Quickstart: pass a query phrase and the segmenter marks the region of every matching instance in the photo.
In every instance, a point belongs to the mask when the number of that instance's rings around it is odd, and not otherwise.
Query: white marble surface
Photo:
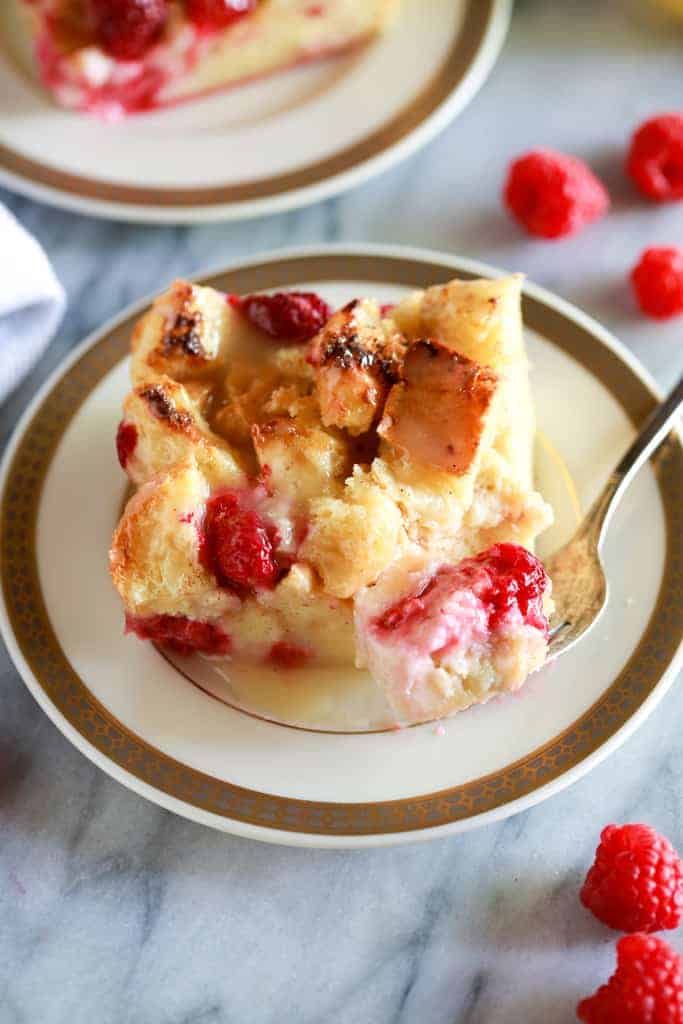
[[[343,853],[287,850],[221,836],[162,812],[111,781],[68,745],[33,702],[3,652],[0,658],[0,1024],[409,1024],[560,1024],[574,1019],[573,1007],[611,971],[614,937],[581,910],[576,895],[600,828],[606,821],[648,820],[683,846],[681,814],[683,695],[678,686],[626,747],[569,791],[501,825],[458,838],[396,849]],[[658,27],[617,0],[611,3],[528,0],[519,4],[503,57],[473,105],[427,150],[372,184],[306,211],[235,225],[182,229],[144,229],[74,217],[4,193],[2,198],[46,246],[70,297],[69,317],[42,368],[2,411],[3,438],[39,381],[75,342],[122,306],[177,275],[286,244],[339,240],[407,242],[470,255],[521,270],[600,317],[638,354],[663,388],[672,384],[683,363],[683,321],[658,326],[637,316],[626,283],[627,270],[645,244],[683,242],[683,206],[653,208],[637,199],[620,172],[624,141],[633,125],[650,112],[682,106],[683,96],[682,34]],[[609,184],[615,204],[611,218],[576,239],[554,244],[528,241],[501,214],[497,197],[505,164],[517,151],[540,142],[588,157]]]

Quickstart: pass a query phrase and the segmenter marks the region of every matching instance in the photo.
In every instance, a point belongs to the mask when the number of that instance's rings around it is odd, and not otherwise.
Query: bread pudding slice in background
[[[193,651],[250,662],[368,667],[401,723],[442,716],[517,687],[545,660],[551,583],[532,552],[535,536],[551,522],[551,510],[531,485],[531,451],[534,429],[520,311],[520,277],[493,281],[457,281],[414,294],[389,311],[362,297],[333,312],[311,292],[239,297],[176,281],[137,325],[133,335],[130,391],[117,441],[120,461],[138,491],[126,506],[111,547],[112,578],[124,602],[129,630],[184,654]]]
[[[398,9],[397,0],[259,0],[44,0],[6,0],[16,8],[17,24],[33,49],[40,79],[61,105],[111,118],[170,105],[284,69],[358,48],[384,29]]]

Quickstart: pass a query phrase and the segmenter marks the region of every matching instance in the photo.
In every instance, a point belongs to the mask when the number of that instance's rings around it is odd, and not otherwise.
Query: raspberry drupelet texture
[[[517,608],[526,623],[547,634],[548,624],[543,609],[543,597],[549,579],[542,564],[531,552],[517,544],[502,543],[493,546],[473,558],[465,559],[456,566],[447,566],[425,583],[421,590],[403,598],[384,612],[375,623],[375,628],[384,633],[409,630],[424,618],[436,595],[438,601],[443,600],[449,586],[449,580],[457,580],[460,586],[476,585],[476,593],[485,606],[488,630],[494,630],[503,623],[510,612]]]
[[[631,280],[639,306],[646,315],[659,319],[666,319],[683,313],[683,249],[673,247],[652,247],[644,250],[638,263],[631,272]]]
[[[227,27],[253,11],[257,5],[257,0],[188,0],[187,12],[190,20],[201,29],[209,31],[216,31]]]
[[[518,607],[525,621],[545,631],[547,626],[542,603],[543,595],[548,583],[548,577],[540,560],[524,547],[510,543],[499,543],[474,558],[474,562],[485,567],[490,576],[491,588],[487,600],[490,608],[489,619],[489,628],[496,628],[514,606]]]
[[[582,160],[548,149],[536,149],[521,156],[510,165],[504,188],[504,201],[511,214],[530,234],[549,239],[553,239],[572,234],[604,215],[609,207],[609,196],[604,186]]]
[[[627,171],[641,193],[648,198],[661,202],[683,199],[683,113],[670,113],[651,118],[640,126],[632,137],[626,164]]]
[[[617,968],[607,983],[603,985],[591,996],[581,1001],[577,1008],[577,1018],[585,1024],[683,1024],[683,958],[662,939],[641,932],[621,938],[617,945]]]
[[[675,928],[679,925],[683,911],[683,864],[677,852],[666,839],[649,826],[642,824],[627,824],[622,826],[608,825],[602,832],[594,863],[588,873],[580,894],[581,902],[600,920],[614,929],[630,932],[649,932]]]
[[[323,299],[315,293],[301,292],[287,292],[268,295],[252,295],[239,299],[231,298],[231,303],[241,309],[252,323],[271,337],[281,342],[300,343],[313,337],[324,325],[331,315],[331,309]]]
[[[93,17],[95,36],[102,49],[116,59],[124,61],[133,61],[141,59],[158,40],[166,23],[168,12],[167,0],[90,0]]]
[[[237,492],[226,492],[215,496],[208,502],[203,527],[200,557],[204,565],[212,571],[220,585],[241,587],[252,589],[272,587],[277,581],[279,569],[274,553],[277,538],[254,508],[250,507],[244,496]]]

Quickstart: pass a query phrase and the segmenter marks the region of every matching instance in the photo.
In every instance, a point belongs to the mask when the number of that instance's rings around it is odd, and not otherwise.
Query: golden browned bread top
[[[139,321],[133,333],[131,375],[134,386],[124,404],[124,425],[134,442],[122,460],[133,484],[144,487],[125,512],[112,548],[112,573],[117,587],[133,612],[169,614],[175,604],[211,615],[219,605],[200,560],[197,523],[210,496],[227,488],[258,493],[259,509],[273,525],[283,565],[306,564],[321,592],[345,601],[370,584],[409,546],[458,558],[511,521],[521,542],[530,545],[549,514],[527,478],[533,427],[530,405],[519,305],[519,277],[491,281],[454,281],[410,296],[390,310],[368,299],[352,301],[329,317],[307,340],[270,335],[244,302],[205,287],[177,280]],[[151,565],[156,560],[166,568],[161,573]]]

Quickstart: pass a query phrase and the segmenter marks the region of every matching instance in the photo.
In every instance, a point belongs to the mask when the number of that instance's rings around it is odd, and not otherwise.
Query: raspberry
[[[121,60],[140,60],[158,39],[165,25],[168,13],[167,0],[91,0],[94,19],[96,37],[101,47],[110,55]]]
[[[606,984],[601,986],[592,996],[581,1001],[577,1008],[577,1018],[585,1024],[683,1024],[683,959],[663,939],[639,933],[621,938],[617,944],[617,969]]]
[[[465,559],[456,566],[450,565],[444,566],[415,593],[403,598],[382,614],[374,624],[381,631],[409,630],[427,614],[435,596],[438,601],[442,601],[451,588],[475,588],[476,595],[484,603],[488,616],[488,629],[495,629],[516,606],[527,623],[547,633],[548,625],[543,609],[543,595],[549,580],[541,562],[526,549],[517,544],[504,543],[495,545],[473,558]]]
[[[331,314],[331,310],[324,300],[314,293],[304,292],[288,292],[269,295],[251,295],[242,299],[239,305],[251,322],[273,338],[294,343],[306,341],[315,335],[323,326]],[[235,304],[233,297],[230,301]]]
[[[309,659],[310,653],[307,649],[284,641],[280,641],[273,644],[269,651],[267,659],[272,665],[282,669],[291,669],[303,667]]]
[[[207,568],[214,573],[219,584],[225,586],[234,585],[251,589],[262,587],[272,587],[277,580],[280,571],[272,549],[277,542],[276,532],[268,529],[264,521],[254,509],[249,507],[247,497],[236,492],[225,492],[210,499],[207,506],[200,549],[200,559]]]
[[[137,431],[134,425],[121,421],[117,429],[116,442],[116,447],[119,463],[124,470],[135,448],[137,441]]]
[[[509,211],[531,234],[550,239],[572,234],[604,215],[609,207],[609,196],[603,185],[583,161],[551,150],[539,149],[526,153],[511,164],[504,188],[504,201]]]
[[[672,113],[654,117],[641,125],[632,137],[627,159],[626,170],[642,194],[656,201],[683,200],[683,113]]]
[[[490,590],[485,598],[489,609],[489,628],[495,628],[516,604],[524,618],[530,624],[548,630],[542,604],[543,595],[548,583],[548,578],[542,563],[524,547],[510,543],[500,543],[477,555],[473,562],[485,566],[490,578]]]
[[[147,617],[139,617],[126,614],[125,633],[135,633],[140,639],[146,639],[166,647],[181,655],[187,656],[196,651],[211,654],[229,654],[231,647],[230,637],[217,627],[211,624],[189,619],[183,616],[155,615]]]
[[[683,313],[683,250],[677,247],[653,247],[644,250],[638,263],[631,272],[631,279],[639,306],[644,313],[655,318],[664,319]]]
[[[594,863],[588,873],[580,894],[581,902],[600,920],[612,928],[629,932],[650,932],[678,927],[683,909],[683,863],[670,843],[649,826],[642,824],[628,824],[622,826],[608,825],[602,832]]]
[[[200,28],[209,31],[225,28],[254,10],[256,6],[257,0],[189,0],[187,9],[190,20]]]

